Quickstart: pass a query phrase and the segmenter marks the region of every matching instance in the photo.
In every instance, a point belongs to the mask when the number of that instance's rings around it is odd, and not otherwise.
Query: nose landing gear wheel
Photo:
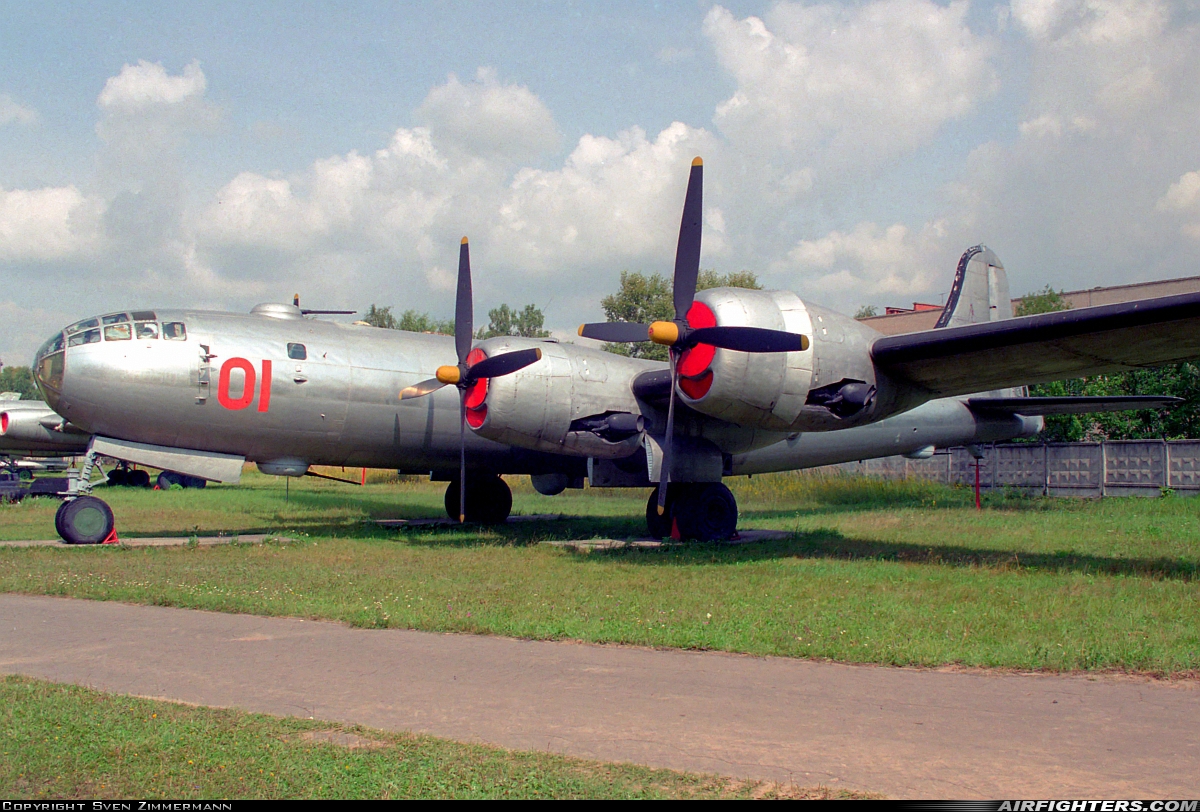
[[[496,475],[479,474],[474,476],[468,476],[466,494],[466,522],[492,524],[504,523],[511,512],[512,498],[511,491],[503,479]],[[459,481],[450,481],[445,494],[444,503],[447,514],[453,520],[459,520],[459,506],[460,488]]]
[[[96,497],[88,496],[81,496],[60,506],[55,519],[56,529],[67,544],[100,544],[112,533],[114,526],[114,517],[112,511],[106,503]]]

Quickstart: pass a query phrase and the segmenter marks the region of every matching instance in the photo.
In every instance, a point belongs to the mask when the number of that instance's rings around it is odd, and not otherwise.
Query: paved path
[[[1140,679],[999,675],[836,665],[795,660],[386,630],[361,630],[331,623],[5,594],[0,596],[0,670],[113,691],[284,715],[294,715],[600,759],[880,792],[899,797],[1195,797],[1200,765],[1200,686],[1196,682],[1158,683]]]

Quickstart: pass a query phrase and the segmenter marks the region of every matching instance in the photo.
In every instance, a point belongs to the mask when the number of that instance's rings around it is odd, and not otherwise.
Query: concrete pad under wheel
[[[446,516],[445,518],[407,519],[379,519],[367,520],[366,523],[388,528],[459,526],[460,522]],[[519,515],[509,516],[505,524],[548,521],[557,521],[564,517],[560,514],[536,514],[532,515]],[[468,521],[467,524],[477,524]]]
[[[544,544],[584,549],[618,549],[626,547],[651,549],[663,546],[665,541],[649,538],[639,538],[635,539],[591,539],[548,541],[540,542]],[[733,538],[719,543],[734,545],[781,539],[789,537],[791,533],[785,531],[763,530],[745,530],[737,532]],[[679,543],[674,541],[665,543],[674,544]]]
[[[261,544],[267,541],[287,542],[290,538],[268,534],[245,534],[236,536],[225,535],[193,537],[199,546],[213,546],[222,544],[239,543]],[[118,539],[120,544],[130,547],[150,547],[185,546],[194,539],[190,536],[183,537],[127,537]],[[59,539],[49,540],[26,540],[0,541],[0,547],[56,546],[74,548],[100,547],[105,545],[74,545],[68,544]]]

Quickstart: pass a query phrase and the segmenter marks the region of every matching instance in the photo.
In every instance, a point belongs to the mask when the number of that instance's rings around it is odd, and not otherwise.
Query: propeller
[[[692,161],[678,240],[673,281],[674,320],[646,324],[615,322],[583,324],[578,330],[580,336],[610,342],[631,342],[650,341],[668,347],[671,380],[657,508],[659,515],[664,515],[671,469],[676,391],[679,381],[679,366],[684,352],[700,344],[736,351],[753,353],[802,351],[808,349],[809,341],[805,335],[770,329],[742,326],[716,326],[692,328],[687,317],[694,301],[698,281],[701,246],[703,209],[702,205],[703,161],[698,157]]]
[[[458,364],[439,366],[434,377],[406,388],[398,394],[401,401],[428,395],[448,385],[453,385],[459,390],[460,410],[460,489],[459,512],[460,523],[465,521],[465,481],[466,473],[465,454],[468,399],[472,389],[477,382],[514,373],[540,360],[542,356],[541,350],[536,348],[516,351],[485,358],[475,363],[471,363],[473,336],[473,307],[468,238],[464,236],[461,240],[455,315],[455,345]]]

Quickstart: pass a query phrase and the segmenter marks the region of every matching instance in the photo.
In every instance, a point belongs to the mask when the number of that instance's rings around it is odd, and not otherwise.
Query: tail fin
[[[954,327],[977,323],[983,323],[1011,318],[1013,314],[1006,272],[998,257],[984,245],[969,248],[961,257],[947,302],[935,328]]]

